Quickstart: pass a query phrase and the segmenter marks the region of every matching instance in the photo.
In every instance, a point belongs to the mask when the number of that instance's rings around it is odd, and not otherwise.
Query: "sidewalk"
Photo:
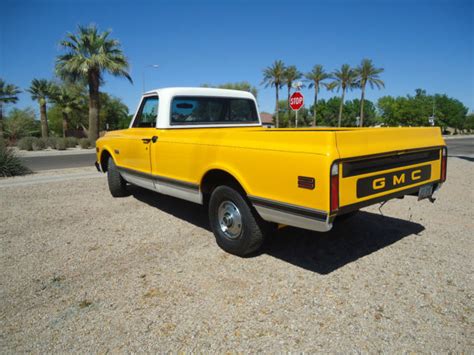
[[[69,148],[65,150],[57,150],[48,148],[44,150],[38,151],[28,151],[20,150],[15,147],[13,148],[17,156],[24,158],[34,157],[51,156],[73,155],[90,154],[95,154],[95,148],[84,149],[80,148]]]
[[[4,188],[20,186],[29,186],[38,184],[73,180],[89,178],[103,178],[107,175],[98,172],[95,168],[91,167],[85,168],[74,168],[55,170],[48,170],[23,176],[19,176],[4,178],[0,178],[0,189]]]
[[[472,134],[468,134],[470,135],[443,135],[443,139],[459,139],[474,138],[474,135]]]

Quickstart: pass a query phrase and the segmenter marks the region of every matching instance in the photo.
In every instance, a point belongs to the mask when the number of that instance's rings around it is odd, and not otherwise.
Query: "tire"
[[[266,226],[265,222],[257,215],[252,210],[248,203],[242,195],[232,187],[226,186],[219,186],[212,192],[209,203],[209,215],[210,225],[216,239],[217,244],[224,250],[229,253],[239,256],[246,256],[254,252],[260,248],[264,241]]]
[[[126,184],[126,182],[120,174],[116,165],[115,164],[114,160],[110,157],[107,164],[107,176],[109,191],[113,197],[124,197],[129,195]]]

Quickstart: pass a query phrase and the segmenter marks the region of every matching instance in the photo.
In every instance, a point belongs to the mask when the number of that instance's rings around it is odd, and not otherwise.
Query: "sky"
[[[133,85],[125,79],[105,75],[105,83],[101,90],[120,98],[134,112],[144,85],[146,90],[160,87],[181,86],[199,86],[204,83],[219,84],[227,82],[247,81],[258,88],[258,103],[261,111],[273,112],[275,101],[274,89],[261,86],[263,69],[280,59],[306,73],[316,64],[322,64],[327,71],[332,71],[345,63],[355,66],[364,58],[371,58],[376,66],[385,68],[381,76],[385,83],[385,89],[368,91],[366,98],[373,101],[384,95],[401,96],[414,93],[416,88],[423,88],[430,94],[437,93],[446,94],[459,100],[474,111],[474,0],[397,1],[393,0],[273,1],[241,0],[159,1],[19,0],[2,0],[0,7],[0,78],[25,90],[34,78],[53,78],[56,57],[62,53],[59,43],[68,32],[76,32],[78,25],[96,24],[101,30],[112,30],[111,37],[119,40],[122,48],[129,61]],[[27,93],[23,92],[16,107],[37,107]],[[307,107],[313,102],[313,92],[309,89],[302,89]],[[320,97],[326,99],[338,94],[323,90]],[[347,94],[348,99],[360,97],[360,90]]]

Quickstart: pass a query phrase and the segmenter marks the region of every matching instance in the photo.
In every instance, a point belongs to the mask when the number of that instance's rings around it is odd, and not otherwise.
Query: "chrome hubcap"
[[[239,237],[242,231],[242,218],[239,210],[233,202],[229,201],[223,201],[220,205],[218,209],[218,217],[219,223],[221,230],[228,238],[233,239]]]

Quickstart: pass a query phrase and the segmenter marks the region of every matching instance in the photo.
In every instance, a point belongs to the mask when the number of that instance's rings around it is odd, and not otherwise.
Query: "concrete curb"
[[[107,175],[99,173],[96,170],[92,171],[78,171],[75,168],[74,171],[68,171],[62,172],[54,171],[53,173],[41,174],[41,173],[23,176],[4,178],[0,178],[0,189],[4,188],[20,186],[29,186],[38,184],[55,182],[66,181],[89,178],[102,178]]]
[[[443,139],[449,139],[447,140],[455,139],[459,139],[474,138],[474,135],[461,135],[451,136],[447,136],[443,135]]]
[[[14,150],[19,157],[26,158],[32,157],[55,156],[75,155],[88,154],[95,154],[95,148],[84,149],[78,148],[71,148],[61,151],[50,149],[43,150],[39,151],[22,151],[15,147]]]

